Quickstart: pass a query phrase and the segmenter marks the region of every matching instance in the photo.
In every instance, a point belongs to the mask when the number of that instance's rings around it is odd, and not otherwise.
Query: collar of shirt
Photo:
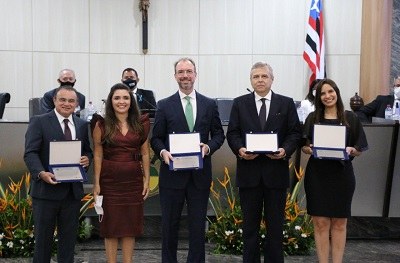
[[[69,126],[71,131],[71,135],[73,140],[78,139],[76,138],[76,134],[75,123],[74,125],[72,114],[67,118],[64,117],[57,112],[56,109],[54,109],[55,113],[60,125],[63,132],[64,132],[64,122],[63,124],[64,119],[68,119],[69,121]]]
[[[188,96],[191,98],[191,103],[192,101],[195,102],[196,100],[196,96],[194,88],[193,91],[191,93],[187,95],[180,90],[178,91],[179,93],[180,99],[183,100],[184,100],[185,97]],[[185,101],[186,103],[186,100]]]
[[[267,95],[264,97],[262,97],[255,92],[254,91],[255,99],[256,102],[261,100],[261,98],[265,98],[266,100],[271,101],[272,93],[270,90]]]
[[[62,127],[63,127],[64,123],[63,125],[64,119],[68,119],[69,121],[69,125],[70,125],[74,126],[73,117],[72,119],[72,114],[67,118],[64,117],[55,110],[57,109],[54,109],[56,115],[59,122]]]
[[[137,89],[139,88],[135,87],[132,91],[133,94],[136,94],[137,93]]]
[[[193,115],[194,123],[196,123],[197,109],[196,97],[196,93],[194,89],[193,90],[189,95],[187,95],[185,94],[179,90],[178,90],[181,101],[182,107],[184,112],[186,107],[187,101],[185,98],[187,96],[188,96],[192,99],[190,99],[192,105]]]

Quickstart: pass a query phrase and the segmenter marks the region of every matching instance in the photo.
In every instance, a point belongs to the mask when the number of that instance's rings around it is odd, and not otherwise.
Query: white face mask
[[[316,92],[315,88],[312,92],[312,94],[315,98]]]
[[[395,98],[400,98],[400,87],[395,87],[394,90],[394,95],[397,97]]]

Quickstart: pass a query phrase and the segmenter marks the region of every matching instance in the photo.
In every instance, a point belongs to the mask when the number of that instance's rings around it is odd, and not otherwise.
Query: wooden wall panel
[[[368,103],[374,99],[378,94],[387,94],[390,92],[391,82],[390,74],[391,52],[392,15],[393,5],[393,0],[363,0],[362,21],[362,30],[360,68],[360,96],[364,99],[364,103]]]

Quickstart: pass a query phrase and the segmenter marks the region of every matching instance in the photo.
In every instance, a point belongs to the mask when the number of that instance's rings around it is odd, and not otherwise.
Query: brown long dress
[[[125,136],[118,131],[114,139],[114,145],[103,145],[103,158],[100,176],[100,194],[103,195],[103,203],[104,215],[100,227],[100,235],[104,238],[137,237],[143,234],[143,198],[142,194],[143,188],[143,169],[140,156],[140,149],[145,140],[141,140],[139,135],[130,129]],[[145,138],[147,138],[150,128],[150,124],[148,115],[141,115],[141,121],[143,125],[145,133]],[[104,134],[104,119],[99,118],[99,126],[102,132],[102,138]]]

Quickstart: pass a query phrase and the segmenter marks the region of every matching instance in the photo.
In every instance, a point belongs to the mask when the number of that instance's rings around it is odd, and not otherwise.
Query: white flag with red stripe
[[[307,63],[312,72],[310,79],[310,83],[316,79],[322,79],[326,77],[325,66],[325,55],[324,32],[324,27],[322,7],[322,0],[312,0],[311,5],[308,23],[307,29],[307,33],[304,52],[303,57]]]

